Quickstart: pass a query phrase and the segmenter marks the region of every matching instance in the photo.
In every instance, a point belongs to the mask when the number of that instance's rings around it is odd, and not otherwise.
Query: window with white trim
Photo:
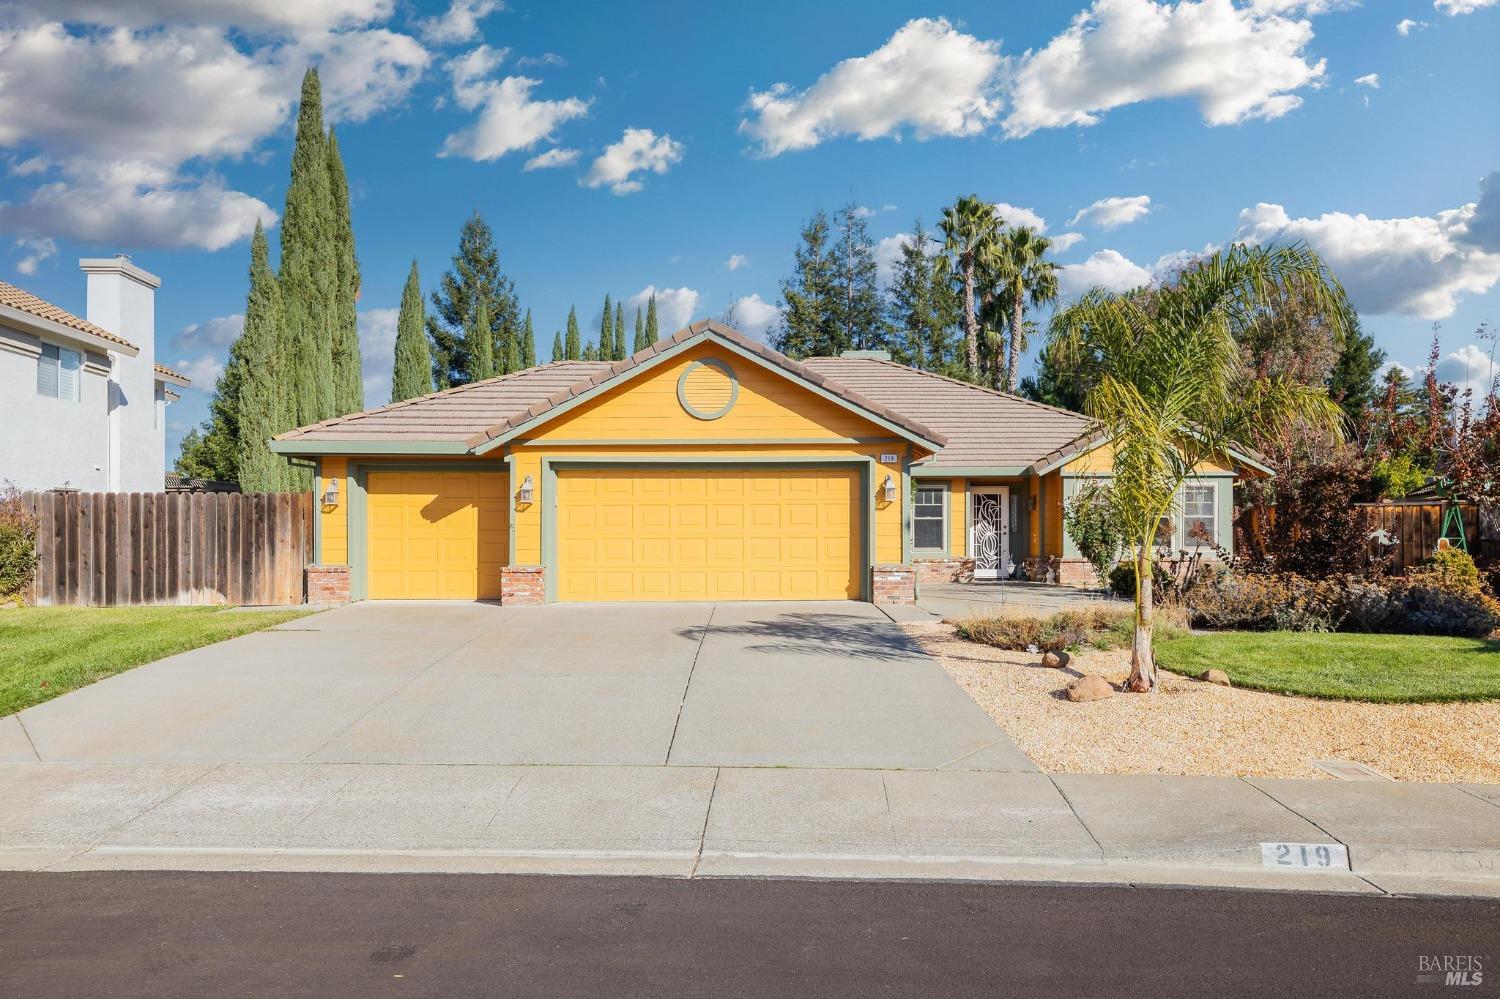
[[[37,395],[75,402],[79,400],[81,359],[80,353],[48,343],[42,343],[37,372]]]
[[[1184,485],[1182,497],[1183,545],[1188,548],[1209,547],[1217,543],[1216,518],[1217,508],[1215,483]]]
[[[919,486],[915,491],[912,516],[913,548],[920,550],[942,550],[945,546],[946,529],[945,516],[945,489],[940,486]]]

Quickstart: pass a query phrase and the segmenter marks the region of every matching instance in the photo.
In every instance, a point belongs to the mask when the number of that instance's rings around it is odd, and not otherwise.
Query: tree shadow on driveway
[[[766,619],[727,624],[709,623],[707,637],[724,636],[739,636],[746,640],[743,647],[746,651],[783,656],[818,656],[884,662],[928,659],[926,652],[900,628],[856,615],[833,612],[788,612]],[[702,626],[678,629],[677,634],[697,640]]]

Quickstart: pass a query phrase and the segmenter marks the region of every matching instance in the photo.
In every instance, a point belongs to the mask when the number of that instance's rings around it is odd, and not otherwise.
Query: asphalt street
[[[1138,887],[458,875],[114,873],[0,873],[0,996],[339,996],[921,996],[1396,996],[1450,991],[1418,980],[1423,955],[1477,956],[1484,970],[1484,983],[1463,993],[1500,993],[1500,901]]]

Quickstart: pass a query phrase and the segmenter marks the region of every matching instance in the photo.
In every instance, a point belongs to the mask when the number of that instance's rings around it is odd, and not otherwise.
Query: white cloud
[[[1084,241],[1085,237],[1079,233],[1069,232],[1050,237],[1052,250],[1056,253],[1064,253],[1078,243]]]
[[[179,348],[186,348],[192,345],[202,345],[219,349],[228,348],[240,335],[243,330],[244,314],[236,313],[188,325],[177,334],[176,341]]]
[[[874,252],[877,268],[877,282],[882,285],[888,285],[893,281],[896,266],[901,258],[902,250],[910,241],[910,234],[902,233],[880,239],[877,244]]]
[[[1493,6],[1500,0],[1434,0],[1434,7],[1438,11],[1452,16],[1471,13],[1475,11]]]
[[[732,254],[725,262],[724,266],[731,271],[735,271],[740,269],[749,265],[749,261],[748,257],[742,254]]]
[[[88,243],[136,247],[192,247],[215,251],[249,236],[257,219],[273,225],[278,214],[262,201],[247,194],[226,188],[221,178],[211,174],[198,179],[139,163],[104,163],[99,170],[71,170],[64,178],[42,185],[21,202],[0,204],[0,227],[36,236],[65,237]]]
[[[1414,30],[1423,30],[1429,26],[1427,22],[1420,21],[1407,18],[1398,22],[1396,26],[1397,31],[1402,37],[1407,36]]]
[[[1380,78],[1378,73],[1371,73],[1355,78],[1354,82],[1357,85],[1365,86],[1373,89],[1380,89]]]
[[[41,263],[57,255],[56,243],[53,239],[42,237],[28,237],[22,236],[15,241],[15,245],[26,253],[17,262],[16,269],[20,274],[28,276],[36,274]]]
[[[566,61],[559,53],[547,52],[539,56],[521,56],[516,61],[517,68],[526,68],[538,66],[553,66],[560,67],[568,65]]]
[[[440,16],[421,19],[417,25],[424,39],[435,44],[449,44],[469,41],[479,35],[479,20],[505,7],[499,0],[452,0],[448,10]]]
[[[467,110],[478,110],[478,117],[473,124],[446,137],[440,156],[461,156],[478,161],[494,160],[512,151],[530,149],[540,142],[551,139],[559,125],[587,114],[590,102],[576,98],[551,101],[531,99],[530,92],[540,81],[520,76],[510,76],[497,81],[489,77],[508,53],[482,45],[447,63],[456,102]]]
[[[190,389],[212,396],[218,378],[224,370],[224,365],[221,359],[215,356],[202,356],[192,359],[180,359],[170,367],[190,379]]]
[[[1480,181],[1480,196],[1472,216],[1468,221],[1462,239],[1466,243],[1489,253],[1500,254],[1500,171],[1494,171]]]
[[[1151,198],[1147,195],[1115,196],[1100,199],[1075,214],[1068,224],[1074,226],[1086,221],[1106,230],[1112,230],[1120,226],[1132,223],[1146,216],[1151,210]]]
[[[636,307],[644,312],[653,293],[657,299],[659,335],[668,336],[690,323],[696,313],[700,292],[687,287],[671,288],[659,288],[649,284],[625,301],[626,315],[632,315]]]
[[[898,206],[891,204],[885,204],[877,208],[872,208],[868,206],[860,205],[853,210],[853,215],[860,218],[870,218],[882,213],[896,211]]]
[[[780,319],[781,311],[779,306],[765,301],[756,293],[736,299],[732,306],[736,328],[747,335],[764,341],[767,331]]]
[[[1291,218],[1281,205],[1261,203],[1240,213],[1236,240],[1263,243],[1302,240],[1318,250],[1347,289],[1355,306],[1367,314],[1396,313],[1437,320],[1452,315],[1461,294],[1484,294],[1500,280],[1500,253],[1478,204],[1472,203],[1431,216],[1385,219],[1335,212],[1312,218]],[[1483,197],[1487,207],[1500,193],[1488,180]]]
[[[1057,284],[1063,297],[1075,296],[1095,287],[1101,287],[1114,292],[1123,292],[1152,283],[1153,272],[1134,263],[1113,249],[1105,249],[1095,253],[1081,263],[1060,265]]]
[[[16,0],[12,5],[42,18],[66,22],[128,27],[160,25],[185,25],[236,28],[252,32],[298,33],[354,27],[390,18],[395,0],[208,0]]]
[[[384,405],[389,399],[399,308],[375,308],[358,312],[357,327],[360,343],[365,406]]]
[[[863,140],[900,136],[909,130],[917,139],[980,134],[999,115],[998,75],[1003,63],[998,44],[962,33],[945,19],[918,18],[905,23],[875,52],[839,62],[804,91],[781,82],[749,96],[749,115],[740,122],[740,130],[751,137],[765,156],[812,147],[839,135],[854,135]]]
[[[588,172],[580,181],[582,185],[592,188],[608,186],[613,194],[622,195],[639,191],[644,183],[634,175],[649,172],[663,174],[683,157],[683,145],[665,134],[658,136],[650,129],[638,128],[626,128],[620,140],[606,147],[602,154],[594,160]]]
[[[1489,352],[1472,343],[1444,356],[1438,363],[1435,370],[1439,380],[1456,385],[1460,392],[1468,389],[1472,391],[1472,401],[1477,405],[1487,398],[1500,372],[1500,365],[1491,361]]]
[[[1310,14],[1314,5],[1276,3],[1237,7],[1226,0],[1186,0],[1172,5],[1146,0],[1096,0],[1090,9],[1077,15],[1069,27],[1040,50],[1027,53],[1015,75],[1005,130],[1015,138],[1043,128],[1094,125],[1111,109],[1148,100],[1182,98],[1194,100],[1208,125],[1227,125],[1251,119],[1275,119],[1295,109],[1302,101],[1293,91],[1322,83],[1325,61],[1311,62],[1303,53],[1313,36],[1310,22],[1281,15],[1299,9]]]
[[[580,149],[558,147],[546,151],[528,160],[523,167],[523,172],[528,172],[536,170],[565,167],[577,161],[580,155]]]
[[[417,41],[409,36],[383,29],[312,35],[294,46],[277,52],[277,62],[289,93],[293,79],[299,81],[306,64],[317,62],[327,118],[331,121],[363,121],[380,111],[402,104],[430,64],[431,56]]]
[[[1029,227],[1039,232],[1045,232],[1047,225],[1046,220],[1036,212],[1030,209],[1013,205],[1003,202],[995,202],[994,208],[997,215],[1006,225],[1015,226]]]

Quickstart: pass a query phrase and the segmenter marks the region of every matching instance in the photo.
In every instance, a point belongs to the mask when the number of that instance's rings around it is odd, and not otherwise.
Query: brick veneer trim
[[[305,599],[308,604],[347,604],[350,600],[350,568],[346,565],[327,565],[313,564],[305,567]]]
[[[917,558],[913,563],[917,571],[917,583],[970,582],[974,580],[974,562],[973,558],[953,557],[941,558]]]
[[[917,571],[915,566],[902,564],[877,564],[872,567],[872,599],[875,604],[896,605],[911,605],[916,603],[916,591]]]
[[[545,571],[543,566],[506,566],[501,568],[501,605],[539,605],[545,603]]]

